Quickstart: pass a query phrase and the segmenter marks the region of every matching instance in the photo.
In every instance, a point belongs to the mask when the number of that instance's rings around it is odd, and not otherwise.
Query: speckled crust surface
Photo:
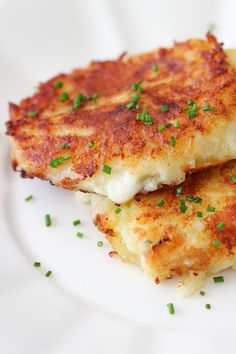
[[[24,176],[46,179],[59,186],[73,190],[86,190],[110,195],[99,186],[105,185],[115,174],[127,171],[141,181],[151,176],[153,170],[155,176],[162,176],[151,189],[155,189],[164,184],[179,184],[185,177],[185,173],[221,163],[236,157],[236,142],[232,148],[227,140],[224,128],[231,129],[231,123],[236,123],[236,74],[219,42],[209,33],[206,40],[191,40],[175,44],[170,48],[161,48],[148,53],[129,57],[125,55],[114,61],[93,62],[87,68],[76,70],[69,74],[62,74],[40,85],[35,95],[25,99],[18,105],[10,104],[10,119],[7,125],[7,133],[12,137],[12,163],[14,168],[23,171]],[[152,126],[136,119],[137,112],[147,111],[152,117]],[[91,97],[83,98],[79,108],[71,109],[79,93],[91,96],[97,93],[96,104]],[[193,100],[198,106],[196,117],[189,118],[186,105],[190,111],[193,107],[187,105],[186,100]],[[138,109],[127,109],[127,104],[131,101],[133,92],[139,96]],[[69,155],[68,159],[55,168],[50,167],[50,161]],[[176,171],[161,172],[156,163],[161,163],[165,170],[176,164]],[[131,84],[142,80],[141,86],[143,92],[131,89]],[[104,164],[112,166],[112,175],[105,175],[102,169]],[[209,139],[210,143],[203,150],[214,149],[212,153],[203,154],[200,148]],[[68,99],[61,103],[60,98],[64,92],[68,93]],[[158,131],[158,125],[172,124],[162,131]],[[219,140],[221,130],[224,131],[219,148],[215,141]],[[70,146],[70,150],[60,149],[62,143]],[[204,112],[203,107],[209,103],[212,109]],[[62,87],[54,88],[57,80],[62,82]],[[161,111],[162,105],[168,105],[168,112]],[[151,69],[153,64],[158,66],[157,72]],[[179,123],[179,128],[173,127],[176,119]],[[95,142],[92,148],[87,147],[90,141]],[[35,117],[30,117],[30,112],[34,112]],[[216,131],[218,136],[212,140]]]

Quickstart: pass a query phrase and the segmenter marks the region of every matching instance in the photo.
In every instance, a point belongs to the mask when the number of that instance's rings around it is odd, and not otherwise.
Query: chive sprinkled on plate
[[[29,112],[27,114],[28,117],[35,118],[37,115],[37,113],[33,111]]]
[[[176,140],[174,136],[171,136],[170,141],[170,145],[173,147],[175,147],[176,143]]]
[[[97,244],[98,247],[102,247],[103,245],[103,241],[98,241]]]
[[[205,308],[207,309],[211,309],[211,304],[205,304]]]
[[[217,230],[221,231],[224,230],[225,226],[224,222],[221,222],[217,224]]]
[[[35,263],[34,261],[34,267],[40,267],[41,265],[41,263],[36,261]]]
[[[169,122],[165,124],[165,127],[168,128],[172,126],[173,125]]]
[[[77,232],[76,235],[77,237],[82,238],[84,237],[84,234],[80,232]]]
[[[181,199],[179,200],[180,204],[180,211],[181,213],[185,213],[188,208],[185,203],[185,200]]]
[[[215,276],[217,277],[213,277],[213,281],[216,283],[223,283],[224,281],[224,276]]]
[[[166,129],[165,125],[161,125],[159,126],[158,127],[158,131],[161,132],[165,130]]]
[[[131,85],[131,89],[134,90],[136,90],[140,92],[138,93],[143,93],[143,87],[142,89],[141,85],[143,81],[144,80],[140,80],[136,83],[132,83]]]
[[[208,205],[206,209],[208,212],[215,212],[216,210],[216,208]]]
[[[58,147],[61,149],[70,149],[71,147],[67,144],[63,144]]]
[[[161,199],[160,200],[156,202],[156,206],[160,208],[161,207],[163,206],[165,202],[163,201],[165,200]]]
[[[173,303],[168,303],[167,306],[168,309],[170,314],[173,315],[174,315],[175,311]]]
[[[81,223],[80,219],[76,219],[78,220],[74,220],[73,223],[74,226],[80,225]]]
[[[69,155],[64,155],[66,156],[56,158],[56,159],[50,161],[50,165],[52,168],[56,168],[57,167],[65,161],[71,158],[71,156]]]
[[[60,96],[59,98],[62,103],[66,102],[69,98],[69,96],[67,92],[63,92]]]
[[[136,93],[132,93],[132,97],[130,102],[126,105],[126,108],[130,110],[130,109],[134,108],[140,99],[139,95]]]
[[[169,111],[169,107],[166,103],[165,105],[161,105],[160,108],[161,111],[164,112],[168,112]]]
[[[214,247],[219,247],[220,243],[219,240],[213,240],[213,243],[212,243]]]
[[[206,293],[204,293],[206,292],[201,290],[199,293],[201,296],[205,296]]]
[[[27,202],[33,199],[33,195],[30,195],[26,197],[25,200]]]
[[[157,64],[153,64],[151,65],[151,69],[153,72],[157,72],[159,69],[159,68]]]
[[[111,174],[112,168],[110,166],[106,165],[104,165],[103,168],[103,172],[107,174]]]
[[[202,109],[204,112],[207,111],[211,110],[211,105],[210,104],[207,104],[203,105]]]
[[[232,176],[231,179],[234,184],[236,184],[236,176]]]
[[[90,149],[91,148],[94,146],[94,141],[92,140],[90,140],[87,145]]]
[[[116,214],[119,214],[120,213],[122,209],[118,207],[114,210],[115,215]]]
[[[46,272],[45,275],[46,277],[50,277],[52,275],[52,271],[50,270]]]
[[[52,223],[51,220],[51,216],[48,214],[46,214],[45,217],[45,223],[46,227],[50,227]]]
[[[178,120],[174,120],[174,123],[173,121],[174,128],[178,128],[180,125],[180,124]]]
[[[60,80],[58,80],[54,82],[54,87],[58,89],[58,88],[62,88],[63,86],[63,82]]]
[[[198,215],[196,216],[202,218],[203,216],[203,212],[199,211],[198,210],[196,214]]]
[[[181,185],[177,187],[176,194],[177,197],[180,197],[181,193],[182,195],[183,190],[183,186]]]
[[[202,198],[198,197],[195,197],[191,195],[187,195],[185,198],[187,201],[196,203],[197,204],[201,204],[202,202]]]

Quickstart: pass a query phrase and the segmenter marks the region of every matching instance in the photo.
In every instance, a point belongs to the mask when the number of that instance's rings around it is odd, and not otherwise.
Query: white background
[[[36,84],[62,71],[67,72],[74,68],[86,65],[90,60],[114,58],[124,51],[133,53],[171,44],[175,38],[179,41],[192,37],[203,37],[211,24],[216,35],[229,47],[236,47],[235,23],[236,3],[232,0],[164,1],[154,0],[66,0],[0,0],[0,149],[1,153],[0,174],[0,200],[1,204],[0,221],[0,354],[101,354],[111,353],[134,354],[170,353],[174,352],[214,354],[233,351],[235,313],[232,306],[232,319],[226,303],[232,300],[230,291],[221,289],[219,294],[222,301],[221,309],[210,314],[191,312],[191,308],[201,300],[181,300],[181,306],[174,317],[169,317],[153,310],[154,319],[150,319],[153,303],[153,291],[150,285],[150,310],[147,305],[149,295],[147,281],[135,270],[124,265],[106,270],[109,265],[107,261],[101,262],[104,273],[100,278],[99,270],[92,294],[76,287],[74,277],[78,264],[70,255],[72,249],[77,253],[77,245],[74,240],[50,238],[50,250],[47,249],[49,234],[32,239],[32,235],[41,232],[39,220],[45,204],[53,210],[55,199],[59,205],[61,200],[74,204],[63,212],[68,221],[77,204],[68,194],[36,181],[22,181],[10,171],[8,159],[8,145],[4,133],[7,116],[7,101],[15,102],[32,93]],[[57,270],[62,280],[46,282],[41,273],[32,268],[32,259],[41,256],[47,266],[59,264]],[[81,258],[80,268],[91,258],[100,261],[100,255],[90,239],[83,249],[83,254],[78,253]],[[22,201],[29,188],[40,191],[43,199],[26,210]],[[120,277],[126,270],[132,274],[135,286],[126,280],[125,287]],[[141,293],[143,297],[133,298],[134,306],[132,310],[128,308],[131,295]],[[58,222],[55,231],[62,234],[69,230]],[[117,284],[110,282],[113,273],[117,275]],[[168,287],[163,294],[171,294],[172,288]],[[162,299],[164,305],[170,299]],[[87,273],[94,270],[93,264]],[[106,281],[108,294],[106,299]],[[78,283],[83,278],[78,276]],[[146,317],[145,311],[151,312]],[[73,261],[75,266],[71,272]],[[88,217],[85,210],[84,218]]]

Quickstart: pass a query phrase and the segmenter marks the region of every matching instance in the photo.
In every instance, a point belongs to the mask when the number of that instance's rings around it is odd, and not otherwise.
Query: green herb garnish
[[[211,309],[211,305],[210,304],[206,304],[205,307],[207,309]]]
[[[32,111],[30,112],[28,112],[27,115],[29,117],[35,118],[37,115],[37,113]]]
[[[215,212],[216,210],[216,208],[208,205],[206,209],[208,212]]]
[[[167,306],[170,314],[173,315],[174,315],[175,312],[173,303],[168,303]]]
[[[177,187],[176,193],[177,197],[180,197],[181,193],[182,195],[183,190],[183,186],[181,185]]]
[[[112,171],[111,167],[110,167],[106,165],[104,165],[103,168],[103,172],[107,174],[111,174],[111,169]]]
[[[176,141],[175,137],[172,136],[170,139],[170,145],[173,147],[175,147],[176,143]]]
[[[207,104],[203,105],[202,109],[204,112],[207,111],[211,110],[211,105],[210,104]]]
[[[224,230],[225,226],[224,222],[219,222],[221,223],[217,224],[217,230],[221,231]]]
[[[73,222],[73,226],[76,226],[81,224],[81,223],[80,219],[75,220]]]
[[[51,220],[51,216],[48,214],[46,214],[45,217],[45,223],[46,227],[50,227],[52,223]]]
[[[174,128],[178,128],[180,125],[179,121],[177,120],[176,120],[173,122]]]
[[[39,262],[34,262],[34,267],[40,267],[41,265],[41,263]]]
[[[159,69],[158,65],[154,64],[151,65],[151,69],[153,72],[157,72]]]
[[[60,96],[60,101],[62,102],[66,102],[69,98],[69,96],[67,92],[63,92]]]
[[[201,211],[197,211],[196,215],[197,213],[197,217],[203,217],[203,213]]]
[[[88,142],[87,146],[90,148],[92,148],[94,145],[94,140],[93,142],[92,140]]]
[[[58,88],[62,88],[63,86],[63,82],[59,80],[58,80],[54,82],[54,87],[58,89]]]
[[[135,93],[133,93],[132,96],[131,100],[126,106],[126,108],[130,110],[131,109],[135,107],[137,103],[140,99],[139,95]]]
[[[205,292],[201,290],[199,293],[201,296],[205,296],[206,293]]]
[[[26,203],[27,202],[33,199],[33,197],[34,196],[30,195],[29,196],[25,198]]]
[[[140,92],[138,93],[143,93],[143,87],[142,89],[141,85],[143,81],[144,80],[141,80],[136,83],[132,83],[131,85],[131,89],[133,90],[137,90]]]
[[[97,244],[98,247],[102,247],[103,245],[103,241],[98,241]]]
[[[159,126],[158,127],[158,131],[161,132],[165,130],[166,129],[165,125],[161,125]]]
[[[223,283],[224,281],[224,276],[215,276],[217,277],[213,277],[213,281],[216,283]]]
[[[46,277],[50,277],[52,275],[52,271],[50,270],[48,271],[47,271],[45,275]]]
[[[218,247],[220,244],[219,240],[214,240],[212,244],[213,244],[214,247]]]
[[[202,198],[198,197],[195,197],[191,195],[187,195],[185,198],[187,201],[196,203],[197,204],[201,204],[202,202]]]
[[[181,199],[179,200],[180,204],[180,209],[181,213],[185,213],[188,208],[185,203],[185,200]]]
[[[164,112],[168,112],[169,111],[169,107],[166,103],[165,105],[161,105],[160,108],[161,111]]]
[[[236,176],[232,176],[231,179],[234,184],[236,184]]]
[[[119,214],[120,213],[122,209],[118,207],[114,210],[115,215],[116,214]]]
[[[82,238],[84,237],[84,234],[80,232],[77,232],[76,235],[77,237]]]
[[[63,144],[58,147],[61,149],[70,149],[71,147],[67,144]]]
[[[156,202],[156,206],[158,207],[162,207],[164,204],[165,203],[163,199],[160,199],[160,200]]]
[[[81,103],[82,103],[84,99],[84,95],[81,93],[79,93],[77,97],[73,99],[73,108],[75,109],[79,109],[81,105]]]
[[[50,161],[50,165],[52,168],[56,168],[57,167],[65,161],[71,158],[71,156],[69,155],[64,155],[66,156],[56,158],[56,159]]]

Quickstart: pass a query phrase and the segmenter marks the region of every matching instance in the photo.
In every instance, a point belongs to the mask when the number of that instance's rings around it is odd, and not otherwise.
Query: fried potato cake
[[[124,261],[135,263],[141,266],[144,272],[154,278],[157,283],[165,279],[173,278],[173,276],[190,275],[185,282],[190,286],[185,288],[190,292],[201,286],[203,280],[207,275],[235,265],[236,259],[236,160],[229,162],[222,166],[207,169],[187,177],[182,185],[170,187],[165,186],[160,190],[144,195],[138,194],[132,201],[119,205],[115,204],[106,197],[98,195],[92,195],[92,202],[93,218],[100,231],[104,233],[113,248]]]
[[[49,180],[52,184],[76,191],[80,190],[102,194],[119,203],[129,200],[138,192],[144,193],[155,190],[164,185],[173,185],[181,183],[185,178],[186,173],[199,170],[206,167],[220,164],[236,157],[236,93],[235,52],[229,52],[228,57],[213,35],[208,34],[206,40],[193,39],[180,43],[176,43],[170,48],[161,48],[148,53],[132,56],[125,55],[114,61],[93,62],[87,68],[76,70],[69,74],[62,74],[40,85],[35,95],[25,99],[18,105],[10,104],[10,120],[7,125],[12,144],[11,160],[14,168],[21,171],[24,176]]]

